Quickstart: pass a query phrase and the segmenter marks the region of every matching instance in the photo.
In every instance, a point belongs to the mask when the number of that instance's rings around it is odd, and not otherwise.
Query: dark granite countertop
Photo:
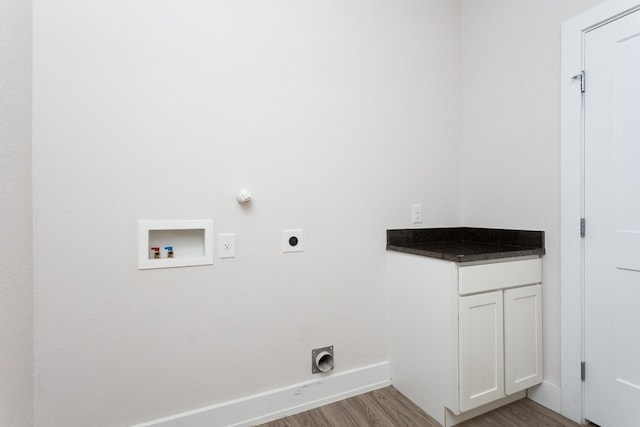
[[[512,230],[463,227],[444,228],[406,229],[387,230],[387,250],[402,252],[461,263],[466,262],[535,255],[540,256],[545,255],[544,236],[544,231]]]

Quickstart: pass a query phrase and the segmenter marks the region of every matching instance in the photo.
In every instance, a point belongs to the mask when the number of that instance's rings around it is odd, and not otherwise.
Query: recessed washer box
[[[209,265],[213,264],[213,220],[139,220],[138,225],[138,263],[139,269],[149,269]]]

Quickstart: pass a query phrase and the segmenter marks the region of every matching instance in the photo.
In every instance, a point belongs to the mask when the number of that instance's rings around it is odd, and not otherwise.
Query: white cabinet
[[[532,285],[501,291],[487,292],[458,298],[459,362],[460,401],[459,406],[461,412],[477,407],[528,388],[542,382],[541,285]]]
[[[525,396],[524,390],[542,381],[541,261],[538,257],[503,259],[488,262],[459,264],[447,261],[396,252],[388,252],[388,271],[390,314],[390,362],[393,385],[443,425],[454,425],[476,415]]]
[[[540,383],[543,379],[542,364],[542,285],[537,285],[504,290],[504,302],[505,380],[505,393],[510,394],[526,389]]]
[[[497,291],[462,297],[458,299],[459,315],[458,329],[459,333],[459,377],[460,397],[459,408],[461,412],[486,404],[500,398],[504,397],[504,376],[503,313],[503,297],[501,291]]]

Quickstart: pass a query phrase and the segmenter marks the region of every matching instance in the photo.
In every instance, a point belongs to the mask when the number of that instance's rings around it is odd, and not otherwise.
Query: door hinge
[[[586,363],[583,361],[581,361],[581,381],[585,381],[586,377]]]
[[[585,218],[580,218],[580,235],[581,237],[585,237],[586,231],[586,222]]]
[[[578,79],[580,79],[580,88],[582,93],[584,93],[586,88],[586,78],[585,71],[583,70],[579,73],[572,77],[573,80]]]

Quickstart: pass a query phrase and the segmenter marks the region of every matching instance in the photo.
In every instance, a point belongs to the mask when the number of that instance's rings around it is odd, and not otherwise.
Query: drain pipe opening
[[[326,347],[312,349],[311,360],[311,368],[312,374],[322,373],[326,373],[334,369],[334,346],[328,346]]]
[[[317,367],[320,372],[328,372],[334,368],[334,360],[333,355],[326,351],[323,351],[318,354],[315,359],[315,363]]]

